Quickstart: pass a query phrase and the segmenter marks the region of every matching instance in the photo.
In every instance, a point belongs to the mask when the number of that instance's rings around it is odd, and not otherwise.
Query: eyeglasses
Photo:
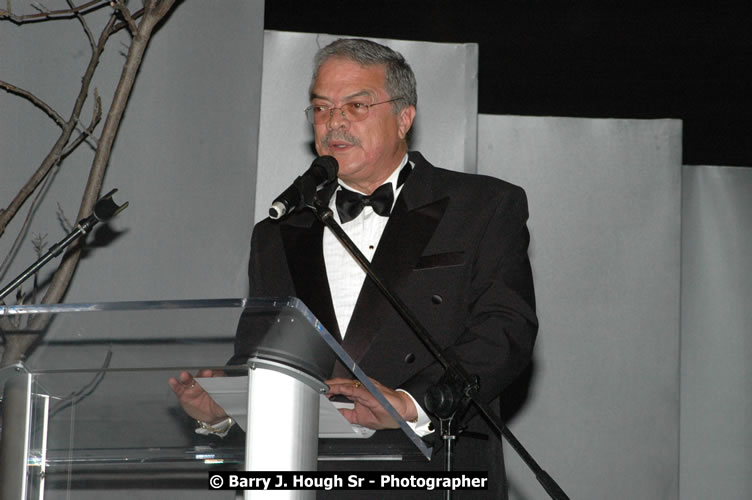
[[[310,106],[304,110],[307,120],[312,124],[320,124],[325,123],[331,119],[334,115],[334,110],[339,110],[344,118],[351,122],[362,121],[368,117],[370,108],[377,105],[394,102],[406,98],[402,97],[398,97],[393,99],[376,103],[370,104],[364,102],[356,101],[348,102],[337,108],[323,105],[314,105]]]

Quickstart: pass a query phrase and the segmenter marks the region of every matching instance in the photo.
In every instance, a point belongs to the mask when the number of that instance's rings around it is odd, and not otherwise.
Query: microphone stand
[[[368,260],[334,219],[332,211],[312,193],[303,193],[303,205],[313,210],[319,220],[330,229],[338,240],[359,265],[444,369],[445,373],[440,382],[427,392],[427,398],[435,408],[427,408],[440,418],[442,437],[446,442],[445,464],[447,471],[451,471],[451,455],[455,438],[454,431],[456,425],[451,420],[456,416],[460,416],[472,401],[479,411],[499,434],[503,436],[531,470],[551,498],[555,500],[569,500],[569,498],[550,475],[543,470],[501,420],[492,413],[486,404],[479,400],[477,393],[479,382],[477,377],[470,377],[451,351],[442,352],[441,348],[435,340],[410,310],[381,280],[374,272]],[[445,498],[451,498],[451,490],[447,490]]]
[[[128,202],[118,206],[111,198],[118,189],[113,189],[97,201],[93,209],[92,215],[78,222],[73,231],[68,234],[65,238],[51,247],[50,250],[24,271],[0,291],[0,302],[8,295],[48,262],[62,253],[63,250],[79,238],[89,233],[92,228],[98,223],[107,221],[122,211],[128,206]]]

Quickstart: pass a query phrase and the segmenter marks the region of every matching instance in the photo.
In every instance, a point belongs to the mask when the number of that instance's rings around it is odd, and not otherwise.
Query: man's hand
[[[177,396],[182,407],[187,414],[193,418],[211,425],[220,422],[228,417],[224,409],[215,402],[190,373],[183,371],[177,378],[171,377],[168,381],[170,386]],[[201,370],[195,375],[198,377],[216,377],[225,375],[223,371]]]
[[[351,423],[359,425],[376,430],[394,428],[398,428],[397,422],[391,417],[377,400],[356,380],[340,378],[335,378],[324,382],[331,388],[326,396],[342,395],[351,400],[355,405],[353,409],[340,409],[341,414]],[[404,419],[409,421],[417,418],[417,408],[408,394],[385,387],[377,381],[371,379],[376,386],[400,415]]]

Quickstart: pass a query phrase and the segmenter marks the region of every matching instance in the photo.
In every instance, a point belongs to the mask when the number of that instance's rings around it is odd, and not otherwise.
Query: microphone
[[[315,159],[308,170],[300,176],[281,194],[276,198],[269,209],[269,214],[271,218],[276,220],[293,211],[302,207],[305,200],[311,198],[319,187],[334,180],[337,176],[338,164],[335,158],[331,156],[320,156]]]

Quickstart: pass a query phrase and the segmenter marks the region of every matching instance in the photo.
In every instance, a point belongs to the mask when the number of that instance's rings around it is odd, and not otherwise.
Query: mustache
[[[351,135],[345,131],[333,131],[328,133],[322,140],[322,146],[327,147],[331,141],[343,141],[348,143],[354,146],[359,146],[360,142],[359,138]]]

